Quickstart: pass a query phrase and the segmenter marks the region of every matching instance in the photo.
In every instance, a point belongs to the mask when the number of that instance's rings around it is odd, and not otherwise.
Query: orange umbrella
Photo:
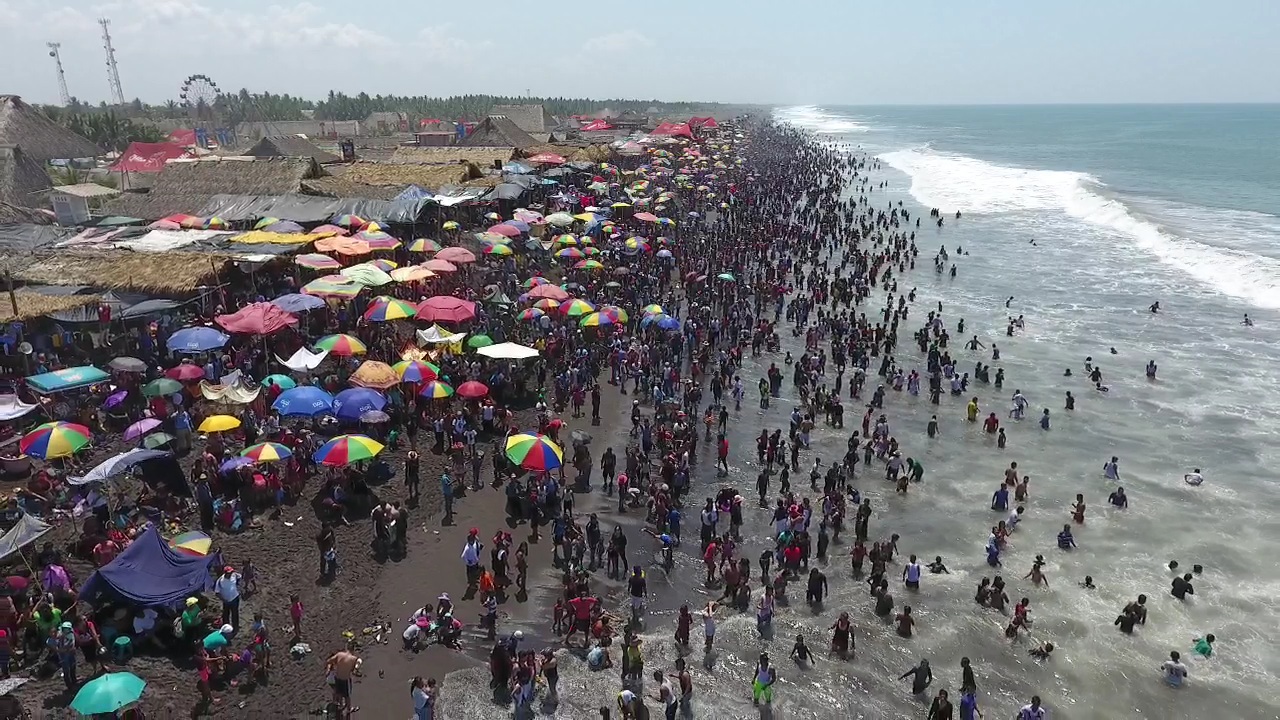
[[[350,378],[350,384],[368,388],[385,389],[395,386],[400,382],[399,376],[392,367],[381,361],[365,360]]]

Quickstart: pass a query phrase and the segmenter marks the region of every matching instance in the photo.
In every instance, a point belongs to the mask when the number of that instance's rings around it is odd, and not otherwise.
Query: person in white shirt
[[[1041,705],[1041,698],[1037,695],[1032,697],[1031,702],[1020,710],[1018,720],[1044,720],[1046,716],[1044,708]]]
[[[222,603],[222,624],[238,628],[239,624],[240,589],[241,574],[235,572],[233,566],[224,566],[223,573],[214,583],[214,589]]]
[[[1170,652],[1170,659],[1162,664],[1161,667],[1166,683],[1174,687],[1180,687],[1188,675],[1188,669],[1186,665],[1180,662],[1180,653],[1176,651]]]

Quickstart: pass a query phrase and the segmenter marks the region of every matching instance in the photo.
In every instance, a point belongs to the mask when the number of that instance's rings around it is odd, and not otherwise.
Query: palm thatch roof
[[[0,200],[0,225],[13,224],[17,223],[22,224],[49,225],[53,224],[55,218],[49,213],[31,208],[14,205]]]
[[[489,115],[462,141],[461,145],[467,147],[512,147],[521,149],[540,144],[537,140],[528,133],[520,128],[510,119],[502,115]]]
[[[482,168],[492,167],[495,162],[505,162],[513,158],[514,146],[480,147],[415,147],[403,146],[395,149],[388,161],[392,163],[421,164],[439,164],[465,162],[472,163]]]
[[[541,134],[549,132],[557,125],[556,121],[542,104],[521,104],[519,105],[496,105],[491,108],[489,115],[500,115],[508,117],[521,129],[531,134]]]
[[[355,182],[341,176],[325,176],[325,177],[306,180],[302,184],[303,189],[307,194],[335,198],[345,198],[389,201],[396,198],[404,187],[393,186],[381,186]]]
[[[22,148],[12,145],[0,144],[0,202],[23,208],[32,208],[45,205],[47,191],[52,187],[52,183],[42,164],[29,156]]]
[[[550,153],[562,156],[568,161],[606,162],[611,158],[612,152],[608,145],[584,143],[552,143],[537,145],[520,150],[520,156],[529,157],[542,153]]]
[[[38,109],[26,103],[18,95],[0,94],[0,145],[18,145],[32,159],[41,164],[51,160],[93,157],[101,154],[101,150],[90,141],[53,122]]]
[[[279,157],[311,158],[320,164],[340,162],[341,158],[334,154],[321,149],[306,139],[295,135],[291,136],[265,136],[249,150],[244,154],[258,158]]]
[[[231,259],[224,255],[181,252],[133,252],[117,249],[107,252],[62,253],[40,257],[22,267],[14,267],[11,272],[14,280],[29,284],[68,286],[82,286],[103,289],[140,292],[163,295],[183,295],[193,293],[200,287],[214,282]]]
[[[467,162],[449,164],[429,165],[364,162],[357,162],[346,168],[340,175],[343,179],[353,182],[382,186],[405,186],[413,184],[428,188],[437,188],[443,185],[460,184],[470,180],[482,178],[484,173],[475,165]]]
[[[17,315],[13,310],[13,303],[8,297],[0,297],[0,322],[21,321],[96,304],[101,300],[101,296],[96,294],[47,295],[24,287],[13,290],[13,294],[17,304]]]
[[[182,160],[169,162],[157,177],[150,191],[144,194],[127,193],[103,206],[103,213],[154,220],[176,213],[196,213],[215,195],[282,195],[298,193],[302,190],[302,181],[320,176],[316,162],[310,158],[210,157],[198,160]]]

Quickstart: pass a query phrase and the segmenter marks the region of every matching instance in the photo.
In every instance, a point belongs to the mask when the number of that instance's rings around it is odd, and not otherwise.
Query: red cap
[[[233,567],[229,565],[223,567],[224,574],[225,573],[230,573],[234,571]]]

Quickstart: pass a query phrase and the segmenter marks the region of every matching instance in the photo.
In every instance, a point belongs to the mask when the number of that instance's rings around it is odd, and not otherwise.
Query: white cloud
[[[582,49],[592,54],[603,53],[616,53],[620,51],[637,50],[649,48],[654,45],[653,40],[638,31],[631,29],[600,35],[588,39],[581,44]]]

